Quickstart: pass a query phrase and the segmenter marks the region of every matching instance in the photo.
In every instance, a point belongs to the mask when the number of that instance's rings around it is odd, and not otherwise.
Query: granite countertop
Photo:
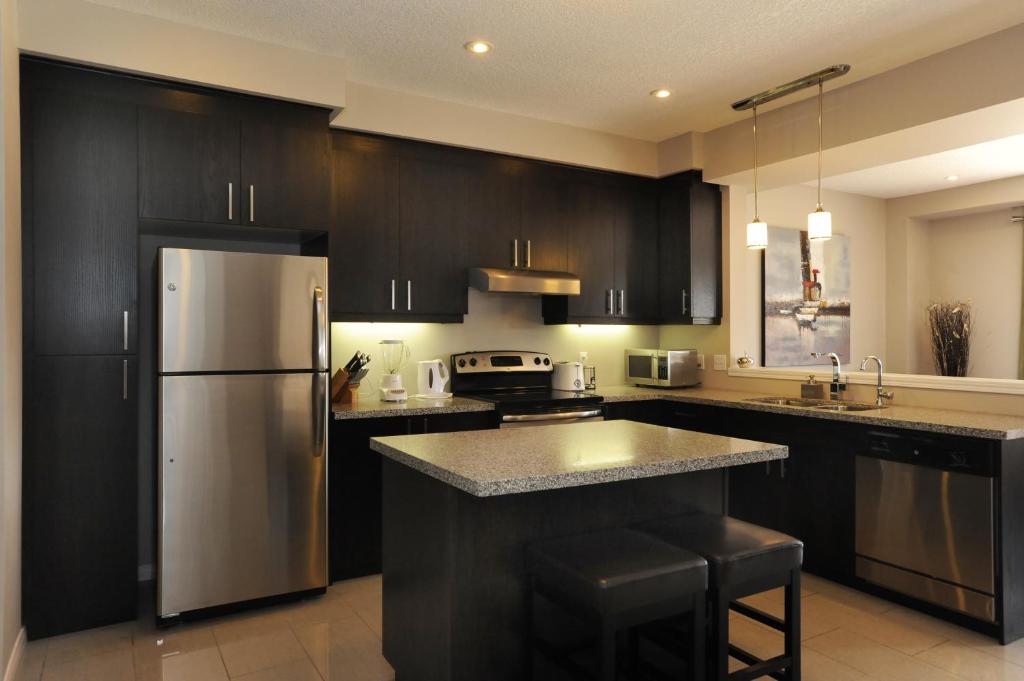
[[[1002,440],[1024,438],[1024,416],[1007,415],[907,406],[894,403],[883,408],[857,412],[833,412],[797,407],[749,402],[750,398],[759,398],[778,395],[698,387],[675,389],[665,389],[630,386],[600,387],[596,392],[603,397],[605,403],[659,399],[699,404],[706,404],[809,417],[980,438]]]
[[[494,404],[467,398],[457,397],[438,399],[421,398],[410,396],[407,402],[385,402],[374,399],[360,400],[354,404],[332,404],[333,417],[337,420],[381,417],[410,416],[488,411],[493,411]]]
[[[371,438],[371,448],[387,457],[475,496],[488,497],[683,473],[788,458],[788,448],[783,446],[621,420],[523,428]]]

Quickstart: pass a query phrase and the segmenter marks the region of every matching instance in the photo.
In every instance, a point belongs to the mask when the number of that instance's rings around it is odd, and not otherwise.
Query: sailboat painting
[[[812,352],[837,353],[844,364],[850,361],[850,253],[848,236],[835,234],[828,241],[809,241],[807,231],[769,226],[768,246],[763,253],[763,292],[762,349],[763,365],[767,367],[809,366],[821,363],[810,356]]]

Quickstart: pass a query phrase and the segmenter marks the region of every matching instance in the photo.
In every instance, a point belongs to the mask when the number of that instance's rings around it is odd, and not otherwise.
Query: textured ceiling
[[[987,142],[826,178],[821,182],[825,188],[881,198],[892,198],[945,189],[999,179],[1024,175],[1024,134]],[[946,180],[951,174],[959,178],[955,181]]]
[[[730,102],[833,63],[850,62],[854,70],[840,82],[852,82],[1024,21],[1024,0],[573,0],[203,0],[93,0],[103,4],[256,39],[346,58],[351,80],[422,95],[656,141],[692,130],[708,130],[739,118],[729,107]],[[494,52],[482,58],[469,55],[461,46],[474,37],[493,42]],[[664,101],[647,95],[655,87],[671,87],[676,95]]]

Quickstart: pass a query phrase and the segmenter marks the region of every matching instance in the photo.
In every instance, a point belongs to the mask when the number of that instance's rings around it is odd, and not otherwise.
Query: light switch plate
[[[714,354],[714,370],[726,370],[727,366],[727,356],[723,354]]]
[[[589,355],[587,351],[580,351],[579,354],[579,360],[581,363],[585,363],[588,359]]]
[[[697,354],[697,367],[700,371],[705,369],[705,356],[702,354]]]

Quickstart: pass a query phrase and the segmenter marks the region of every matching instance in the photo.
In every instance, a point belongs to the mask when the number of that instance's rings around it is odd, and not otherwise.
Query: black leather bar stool
[[[578,675],[583,674],[583,667],[569,658],[580,649],[559,649],[537,635],[536,599],[539,594],[600,632],[597,640],[599,652],[598,677],[601,681],[614,681],[617,671],[616,643],[620,633],[640,624],[668,617],[689,614],[691,621],[689,661],[694,679],[704,680],[706,597],[708,570],[705,558],[643,533],[627,529],[610,529],[540,542],[528,548],[527,557],[531,588],[529,637],[532,661],[537,653]]]
[[[709,565],[710,635],[709,678],[719,681],[743,681],[769,675],[788,681],[800,681],[800,572],[803,550],[803,542],[784,534],[726,516],[703,514],[693,514],[643,525],[642,530],[675,545],[704,556]],[[782,655],[764,660],[729,643],[729,609],[784,633],[784,650]],[[784,619],[779,618],[741,603],[737,599],[777,588],[785,587]],[[745,668],[729,673],[728,660],[731,656],[747,664]]]

